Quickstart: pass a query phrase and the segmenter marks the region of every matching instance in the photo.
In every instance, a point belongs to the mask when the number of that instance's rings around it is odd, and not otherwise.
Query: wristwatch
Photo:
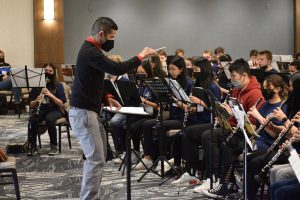
[[[284,124],[288,119],[289,118],[285,117],[282,119],[282,123]]]

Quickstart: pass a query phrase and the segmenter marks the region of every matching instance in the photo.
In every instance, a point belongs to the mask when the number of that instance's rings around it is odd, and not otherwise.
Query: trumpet
[[[287,149],[291,149],[293,148],[292,145],[294,141],[295,140],[290,140],[285,146],[277,151],[277,152],[267,164],[268,165],[265,165],[262,169],[260,173],[254,176],[255,180],[260,183],[260,181],[261,183],[263,179],[264,180],[267,174],[270,170],[274,164],[279,158]]]

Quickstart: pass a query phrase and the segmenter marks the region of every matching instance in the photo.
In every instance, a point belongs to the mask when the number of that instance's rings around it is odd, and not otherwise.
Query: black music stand
[[[130,200],[131,198],[131,135],[128,130],[126,136],[126,163],[127,169],[126,168],[127,187],[127,199]],[[110,109],[110,107],[105,107],[104,110],[106,110],[110,112],[112,112],[124,114],[128,116],[129,115],[140,115],[149,116],[149,114],[148,113],[144,111],[143,107],[123,107],[119,110],[114,109],[116,108]]]
[[[246,132],[245,127],[245,116],[247,116],[247,115],[244,110],[242,105],[238,102],[236,98],[229,98],[229,104],[232,109],[234,115],[238,123],[237,125],[243,134],[244,136],[244,143],[243,160],[244,164],[243,171],[243,178],[244,176],[243,185],[243,199],[247,199],[247,157],[248,151],[247,144],[249,145],[252,150],[253,150],[253,146]]]
[[[42,88],[46,87],[46,82],[44,74],[44,68],[28,68],[25,64],[25,68],[11,68],[12,86],[14,88],[27,88],[28,90],[32,88]],[[31,155],[33,154],[32,150],[32,143],[29,132],[30,132],[30,129],[31,125],[29,120],[28,123],[28,133],[27,137],[29,142],[28,143],[28,148],[29,150],[29,144],[31,148]]]
[[[160,160],[161,162],[161,175],[157,174],[159,173],[154,173],[156,174],[162,178],[164,178],[164,161],[166,161],[173,170],[173,166],[169,163],[164,154],[163,147],[163,138],[164,134],[161,132],[161,128],[159,128],[163,126],[162,112],[163,114],[163,104],[166,103],[170,103],[174,102],[174,100],[170,92],[170,90],[165,83],[161,79],[157,78],[152,78],[148,79],[143,79],[144,83],[148,86],[156,98],[160,108],[159,111],[158,115],[159,115],[158,119],[159,123],[156,124],[156,131],[158,135],[158,136],[160,155],[153,164],[153,165],[148,168],[144,165],[145,166],[147,170],[138,180],[140,183],[144,176],[146,176],[152,169]]]

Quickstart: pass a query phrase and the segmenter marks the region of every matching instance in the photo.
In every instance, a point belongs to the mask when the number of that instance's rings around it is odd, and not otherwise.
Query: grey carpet
[[[83,161],[80,161],[81,155],[80,146],[76,138],[72,137],[72,149],[69,149],[68,146],[66,134],[63,134],[62,141],[62,153],[55,156],[48,156],[49,146],[49,138],[46,132],[42,137],[42,148],[40,151],[40,156],[28,157],[24,154],[11,155],[17,157],[17,169],[21,195],[22,199],[79,199],[79,195],[81,183]],[[136,180],[141,176],[141,172],[132,172],[132,199],[193,199],[208,199],[201,195],[193,193],[191,187],[181,187],[178,195],[179,188],[170,185],[170,181],[161,186],[157,186],[162,180],[154,174],[148,174],[140,184]],[[121,175],[118,169],[118,165],[109,162],[105,167],[101,184],[100,199],[126,199],[126,177]],[[5,116],[0,116],[0,147],[4,147],[9,143],[17,143],[21,144],[25,143],[27,136],[27,119],[25,115],[18,119],[17,115],[7,115]],[[12,184],[5,186],[0,186],[0,200],[15,199],[15,192]]]

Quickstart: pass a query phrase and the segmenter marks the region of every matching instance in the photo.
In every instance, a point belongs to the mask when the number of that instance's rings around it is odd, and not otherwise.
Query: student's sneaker
[[[59,152],[57,148],[57,146],[53,145],[51,145],[50,149],[50,153],[49,151],[48,155],[57,155]]]
[[[131,152],[131,164],[135,164],[139,161],[141,153],[137,151],[132,150],[134,151]]]
[[[172,182],[171,181],[171,185],[177,186],[181,185],[182,186],[186,186],[200,184],[200,180],[194,176],[191,176],[189,173],[185,172],[180,178]]]
[[[152,160],[147,160],[149,159],[142,158],[141,162],[140,162],[135,166],[134,170],[146,170],[145,166],[143,165],[145,164],[147,168],[150,168],[153,164]]]
[[[230,183],[226,184],[220,184],[214,188],[209,190],[203,190],[202,193],[212,198],[224,198],[231,194],[236,193],[238,192],[238,188],[236,184]]]
[[[126,153],[124,151],[123,153],[118,156],[118,157],[113,159],[112,162],[116,164],[121,164],[124,158]]]
[[[207,190],[211,189],[210,188],[210,178],[209,178],[205,180],[204,180],[201,185],[194,188],[193,191],[193,192],[198,193],[202,193],[202,191]],[[217,187],[219,185],[219,181],[217,182],[213,182],[213,187]]]
[[[171,168],[171,167],[165,160],[164,163],[164,170],[165,172],[170,170]],[[155,167],[155,171],[157,171],[160,175],[161,173],[161,161],[159,161],[156,168]],[[174,159],[170,159],[170,160],[167,161],[172,165],[174,165]]]

